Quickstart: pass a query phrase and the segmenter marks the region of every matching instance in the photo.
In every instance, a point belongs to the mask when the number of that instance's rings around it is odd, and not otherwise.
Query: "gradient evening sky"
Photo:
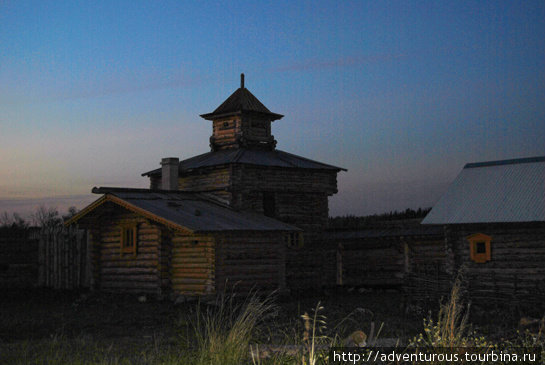
[[[339,174],[339,193],[330,199],[330,215],[367,214],[433,205],[466,162],[471,162],[545,155],[545,1],[248,1],[214,2],[165,1],[0,1],[0,210],[25,214],[42,204],[64,211],[72,204],[80,209],[99,196],[89,193],[93,186],[148,187],[148,180],[139,174],[159,167],[160,158],[170,156],[186,158],[209,151],[211,124],[198,116],[212,111],[239,86],[239,73],[245,72],[247,88],[272,111],[286,116],[272,125],[279,149],[349,169]]]

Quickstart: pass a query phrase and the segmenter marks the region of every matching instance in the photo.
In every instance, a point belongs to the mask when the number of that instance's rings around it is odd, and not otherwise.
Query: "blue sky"
[[[272,125],[279,149],[349,169],[339,175],[339,193],[330,199],[330,215],[367,214],[433,205],[466,162],[545,155],[545,3],[541,1],[315,1],[235,2],[125,1],[5,1],[0,1],[0,210],[25,214],[41,204],[58,207],[62,211],[71,205],[81,208],[96,197],[89,193],[93,186],[148,187],[148,181],[139,174],[158,167],[161,157],[176,156],[187,158],[207,151],[212,126],[198,115],[212,111],[239,86],[239,73],[246,74],[246,87],[272,111],[286,116]]]

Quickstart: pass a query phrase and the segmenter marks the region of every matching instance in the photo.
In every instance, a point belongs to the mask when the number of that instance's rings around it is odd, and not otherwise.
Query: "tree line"
[[[36,207],[35,211],[30,214],[29,218],[25,219],[19,213],[9,213],[4,211],[0,216],[0,228],[25,229],[31,227],[51,228],[56,227],[60,227],[67,220],[77,213],[77,209],[72,205],[64,215],[60,214],[57,208],[43,206]]]
[[[409,208],[403,211],[391,211],[386,213],[363,216],[347,215],[345,216],[329,217],[328,224],[328,228],[335,229],[355,229],[362,228],[376,222],[378,222],[424,218],[431,209],[431,207],[425,208],[419,208],[415,210]]]

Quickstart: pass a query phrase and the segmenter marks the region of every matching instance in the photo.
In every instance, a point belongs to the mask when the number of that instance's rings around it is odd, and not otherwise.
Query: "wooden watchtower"
[[[305,239],[309,242],[326,227],[328,216],[328,197],[337,192],[337,174],[342,168],[315,161],[276,149],[276,141],[271,132],[271,122],[281,119],[283,115],[272,112],[251,93],[244,85],[244,76],[242,73],[240,87],[235,91],[219,106],[212,112],[200,116],[212,122],[213,131],[210,140],[211,152],[179,161],[177,189],[207,194],[237,210],[259,213],[296,226],[304,230]],[[142,174],[149,177],[151,190],[162,187],[162,169],[156,169]]]

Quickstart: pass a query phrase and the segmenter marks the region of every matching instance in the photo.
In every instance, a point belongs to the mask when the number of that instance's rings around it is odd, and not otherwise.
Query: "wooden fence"
[[[0,287],[7,288],[21,288],[44,287],[56,289],[76,289],[89,287],[90,281],[86,232],[75,228],[53,227],[40,229],[35,227],[24,229],[0,229]]]
[[[87,257],[87,241],[85,231],[75,229],[75,228],[54,227],[49,229],[41,229],[38,251],[38,286],[56,289],[75,289],[89,286],[88,262]]]

